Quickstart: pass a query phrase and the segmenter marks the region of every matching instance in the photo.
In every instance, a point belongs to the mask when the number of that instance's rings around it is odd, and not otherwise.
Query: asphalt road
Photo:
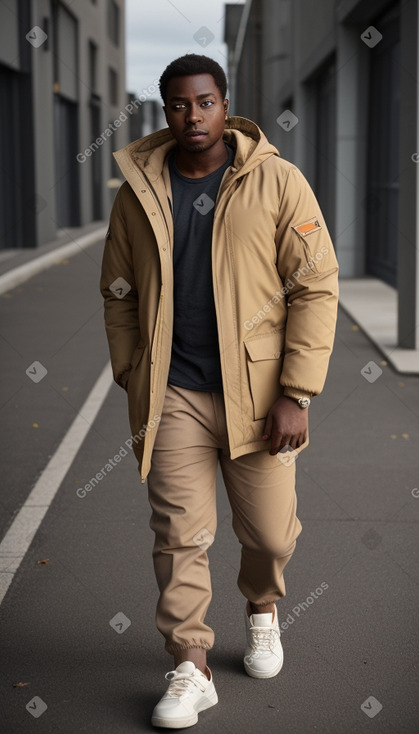
[[[241,667],[244,646],[243,599],[236,585],[240,548],[231,527],[231,515],[221,476],[218,483],[218,532],[210,553],[214,597],[207,619],[215,631],[216,643],[209,657],[220,704],[201,714],[194,732],[272,732],[284,734],[379,732],[385,734],[413,734],[419,731],[417,655],[418,643],[419,377],[396,374],[347,315],[340,310],[337,338],[326,387],[310,408],[311,442],[297,461],[297,483],[302,531],[295,554],[286,569],[287,595],[278,605],[286,661],[280,675],[267,681],[250,679]],[[154,623],[157,590],[151,562],[152,541],[146,486],[141,484],[131,451],[83,498],[75,492],[95,475],[130,436],[125,393],[114,384],[56,494],[1,604],[0,729],[6,734],[75,734],[126,734],[155,731],[149,722],[152,709],[168,685],[163,676],[173,665]],[[93,387],[108,359],[98,283],[102,242],[41,273],[1,298],[2,378],[0,388],[2,475],[0,498],[2,539]],[[37,384],[25,372],[37,360],[48,372]]]

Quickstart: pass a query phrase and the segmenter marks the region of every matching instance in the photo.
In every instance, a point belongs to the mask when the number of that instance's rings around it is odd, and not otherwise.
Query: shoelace
[[[252,632],[253,640],[251,644],[252,647],[256,652],[261,651],[271,651],[271,644],[274,645],[276,641],[274,636],[276,635],[279,641],[279,635],[277,629],[258,627],[251,627],[250,630]],[[257,651],[256,647],[260,649]]]
[[[171,671],[165,674],[166,679],[171,681],[166,696],[169,697],[178,697],[188,691],[189,686],[191,683],[198,687],[203,693],[205,690],[205,684],[192,674],[179,673],[175,671]]]

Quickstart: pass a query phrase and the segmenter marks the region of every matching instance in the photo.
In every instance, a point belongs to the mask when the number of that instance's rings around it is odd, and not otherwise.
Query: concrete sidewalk
[[[77,241],[95,232],[101,234],[104,227],[107,227],[107,220],[92,222],[82,227],[77,227],[67,228],[60,230],[58,237],[54,240],[36,248],[13,248],[0,250],[0,276],[22,265],[32,262],[46,254],[58,249],[63,246]]]
[[[401,374],[414,374],[419,375],[419,349],[406,349],[398,346],[398,333],[397,325],[398,319],[397,290],[376,278],[365,277],[360,279],[340,279],[339,286],[340,304],[345,310],[349,317],[355,321],[363,330],[371,341],[379,350],[385,359]]]
[[[294,556],[286,570],[287,595],[278,605],[285,656],[284,668],[276,678],[265,681],[250,679],[241,667],[244,644],[243,600],[236,586],[241,551],[231,526],[231,514],[221,476],[218,481],[218,531],[210,555],[214,597],[206,620],[215,629],[215,648],[208,654],[220,703],[199,716],[196,733],[268,731],[284,734],[349,734],[375,731],[386,734],[414,734],[419,728],[417,694],[418,598],[417,569],[419,502],[418,494],[419,377],[397,375],[342,310],[326,388],[310,409],[311,440],[297,464],[298,512],[303,528]],[[154,624],[157,591],[151,560],[152,542],[146,486],[141,484],[131,452],[82,499],[75,491],[89,481],[130,436],[125,393],[114,385],[58,492],[0,608],[2,643],[0,702],[4,732],[12,734],[35,730],[40,734],[84,732],[106,734],[155,731],[149,722],[153,707],[168,685],[163,676],[173,663]],[[57,394],[61,385],[69,385],[72,409],[77,411],[107,359],[98,285],[100,248],[96,245],[89,254],[77,254],[66,268],[47,270],[10,295],[4,338],[11,344],[5,387],[34,357],[54,354],[49,373],[39,386],[17,382],[0,403],[9,465],[0,503],[13,516],[70,423],[71,411]],[[36,698],[41,714],[35,723],[30,703]],[[35,418],[42,430],[33,435],[28,428]],[[16,348],[20,349],[21,363],[13,363]],[[123,621],[118,634],[115,619]]]
[[[104,240],[107,228],[105,223],[94,222],[84,227],[63,229],[57,239],[38,248],[26,248],[0,251],[0,295],[7,293],[24,283],[35,275],[80,253],[100,241]]]

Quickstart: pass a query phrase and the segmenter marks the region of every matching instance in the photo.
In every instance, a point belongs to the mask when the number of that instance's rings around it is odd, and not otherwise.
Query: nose
[[[194,124],[195,123],[202,119],[202,112],[198,104],[192,103],[189,108],[186,115],[186,121]]]

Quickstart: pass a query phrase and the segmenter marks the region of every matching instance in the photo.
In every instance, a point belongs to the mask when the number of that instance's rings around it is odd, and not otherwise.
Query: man
[[[337,308],[337,261],[319,206],[305,178],[295,166],[283,160],[255,123],[240,117],[229,118],[225,74],[218,64],[208,57],[188,54],[172,62],[161,75],[160,86],[168,128],[134,142],[114,155],[126,179],[115,198],[103,259],[101,290],[105,300],[105,320],[115,381],[127,390],[131,429],[142,482],[147,479],[152,515],[150,525],[155,533],[153,559],[159,590],[156,623],[174,660],[168,690],[153,711],[153,725],[180,729],[196,723],[199,712],[217,703],[217,696],[205,653],[214,645],[214,632],[203,622],[212,596],[206,549],[214,539],[216,525],[215,484],[219,461],[233,514],[233,528],[243,548],[238,585],[245,598],[246,645],[243,668],[254,678],[271,678],[280,671],[283,659],[276,603],[285,593],[283,573],[302,527],[296,515],[295,456],[308,444],[308,408],[311,397],[322,391],[333,343]]]

